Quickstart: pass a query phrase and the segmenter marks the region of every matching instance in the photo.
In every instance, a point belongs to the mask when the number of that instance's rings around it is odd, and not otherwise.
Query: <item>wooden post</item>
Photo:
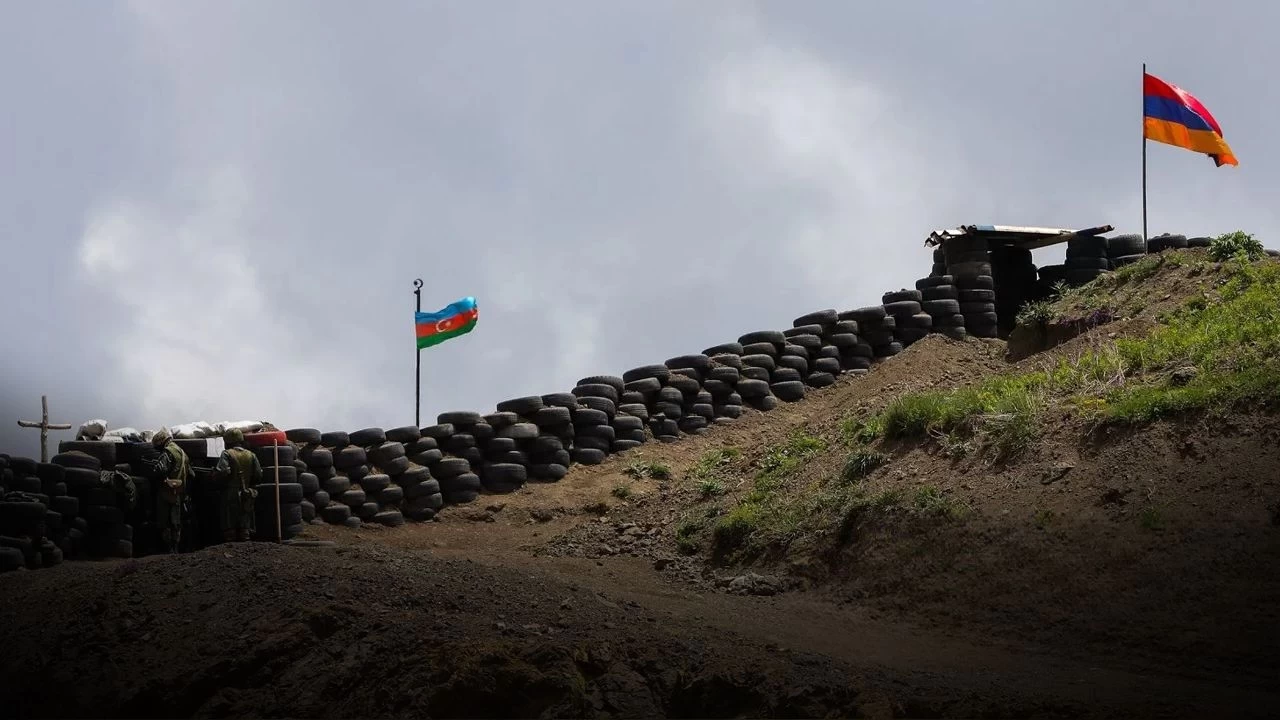
[[[280,495],[279,460],[279,455],[278,451],[279,445],[278,438],[273,439],[274,470],[275,482],[275,513],[277,537],[277,543],[282,542],[282,527]]]
[[[53,424],[49,423],[49,418],[47,396],[42,395],[41,399],[42,403],[42,418],[40,422],[18,420],[17,422],[20,427],[29,428],[39,428],[41,432],[41,462],[48,462],[47,444],[48,434],[48,430],[53,429],[65,430],[71,428],[71,424]]]

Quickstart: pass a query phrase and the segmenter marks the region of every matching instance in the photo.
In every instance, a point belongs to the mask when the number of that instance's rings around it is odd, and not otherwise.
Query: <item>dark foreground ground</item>
[[[93,564],[69,563],[49,570],[0,576],[0,627],[5,628],[0,703],[6,716],[115,717],[501,717],[964,716],[1009,717],[1270,715],[1280,697],[1274,686],[1179,674],[1176,668],[1128,667],[1115,655],[1104,665],[940,635],[885,621],[803,592],[757,597],[682,589],[617,558],[628,582],[599,562],[569,558],[531,558],[525,569],[392,547],[367,537],[333,547],[291,547],[257,544],[217,548],[190,555]]]

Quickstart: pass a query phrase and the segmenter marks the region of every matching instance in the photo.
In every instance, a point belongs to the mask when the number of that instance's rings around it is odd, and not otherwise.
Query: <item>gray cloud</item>
[[[1151,232],[1250,229],[1275,246],[1274,150],[1265,142],[1275,95],[1263,79],[1277,10],[1263,3],[1169,9],[1166,3],[853,5],[845,3],[385,3],[361,13],[345,3],[137,3],[112,5],[7,7],[0,35],[0,69],[14,112],[5,114],[0,214],[10,268],[0,332],[6,343],[2,415],[34,417],[41,391],[50,393],[56,419],[108,418],[115,426],[249,418],[329,429],[412,422],[411,280],[423,277],[425,310],[474,294],[482,314],[475,333],[424,352],[424,423],[446,408],[486,409],[505,397],[567,389],[577,379],[696,351],[753,329],[781,327],[810,309],[864,305],[928,272],[928,230],[968,222],[1076,225],[1109,222],[1128,232],[1139,230],[1139,64],[1195,92],[1216,113],[1243,164],[1221,170],[1193,153],[1151,145]],[[35,437],[5,419],[0,446],[33,453]]]

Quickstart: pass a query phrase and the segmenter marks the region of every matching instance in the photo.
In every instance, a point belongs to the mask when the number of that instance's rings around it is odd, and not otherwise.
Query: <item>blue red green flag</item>
[[[418,349],[429,347],[470,332],[476,326],[478,318],[478,310],[475,298],[468,296],[449,305],[435,313],[415,312],[416,340]]]

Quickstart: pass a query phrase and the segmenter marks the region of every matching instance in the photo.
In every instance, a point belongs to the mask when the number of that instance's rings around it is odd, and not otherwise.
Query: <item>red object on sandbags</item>
[[[249,433],[244,434],[245,444],[249,447],[269,447],[274,444],[287,445],[288,442],[285,431],[268,431]]]

